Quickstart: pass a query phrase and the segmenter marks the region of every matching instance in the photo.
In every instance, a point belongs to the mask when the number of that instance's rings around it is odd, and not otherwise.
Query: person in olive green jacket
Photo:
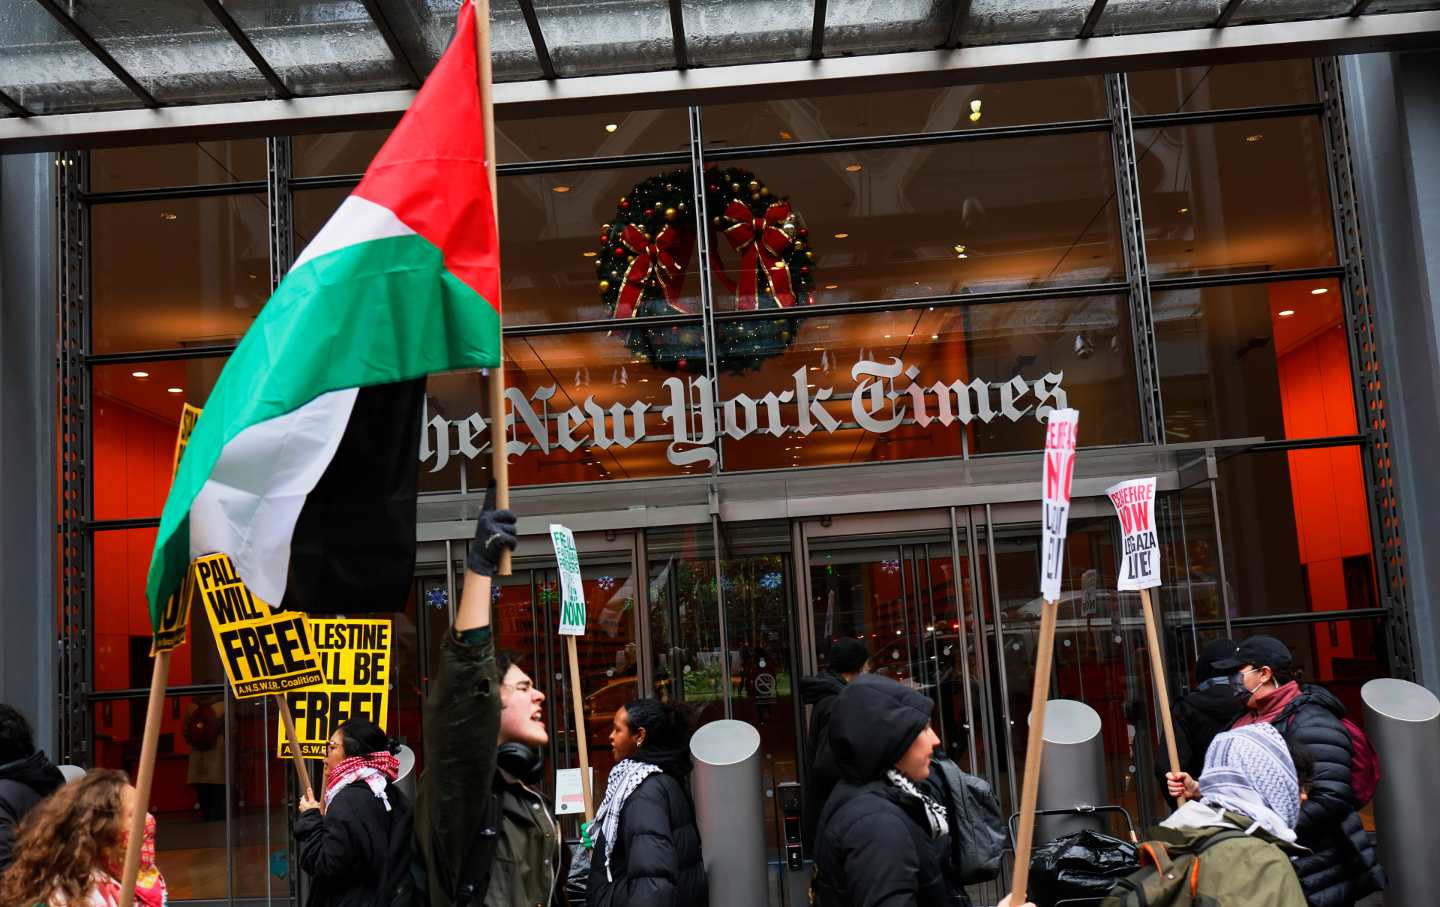
[[[492,486],[479,516],[475,541],[470,545],[464,588],[454,625],[441,644],[440,666],[423,712],[426,769],[420,780],[415,819],[416,837],[425,865],[425,885],[431,907],[561,907],[565,901],[561,830],[537,786],[544,763],[539,750],[549,741],[541,707],[545,696],[519,666],[503,655],[497,660],[491,630],[491,579],[503,550],[516,546],[515,517],[509,510],[494,511]]]

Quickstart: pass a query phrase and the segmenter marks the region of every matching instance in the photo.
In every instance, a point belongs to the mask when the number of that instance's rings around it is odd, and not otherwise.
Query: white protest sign
[[[1161,585],[1158,538],[1156,530],[1154,506],[1156,479],[1152,477],[1121,482],[1106,491],[1121,520],[1123,536],[1121,561],[1117,588],[1122,591],[1136,591]]]
[[[1064,547],[1066,536],[1077,435],[1078,411],[1073,409],[1061,409],[1048,414],[1043,467],[1043,517],[1041,594],[1047,602],[1059,601]]]
[[[586,611],[583,586],[575,541],[571,530],[559,524],[550,524],[549,528],[559,568],[562,599],[558,634],[563,635],[582,636],[585,632]]]
[[[581,769],[558,769],[555,774],[555,804],[554,811],[557,816],[572,814],[583,814],[585,810],[584,798],[581,782]],[[593,790],[593,769],[588,769]]]

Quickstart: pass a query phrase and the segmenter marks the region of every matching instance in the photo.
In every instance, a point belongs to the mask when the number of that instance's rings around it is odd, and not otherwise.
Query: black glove
[[[503,549],[514,549],[517,544],[517,518],[511,510],[495,510],[495,484],[492,480],[487,489],[482,508],[478,516],[475,536],[469,547],[466,560],[467,567],[478,575],[494,577]]]

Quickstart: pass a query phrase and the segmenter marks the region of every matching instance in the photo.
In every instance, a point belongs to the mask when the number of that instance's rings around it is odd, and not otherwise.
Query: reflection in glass
[[[648,601],[655,693],[660,699],[685,705],[693,728],[724,716],[725,667],[732,667],[734,653],[721,653],[712,530],[707,526],[651,529],[646,537],[649,571]]]
[[[1228,438],[1289,439],[1352,435],[1357,431],[1349,348],[1339,282],[1328,279],[1155,292],[1153,306],[1167,441],[1182,442]]]
[[[1157,276],[1204,275],[1333,265],[1336,260],[1324,141],[1318,117],[1299,117],[1135,130],[1149,266]]]
[[[231,141],[195,142],[181,144],[92,150],[89,157],[90,189],[99,192],[264,180],[266,176],[266,146],[263,138]]]
[[[1138,116],[1200,110],[1251,107],[1312,102],[1317,100],[1313,60],[1300,59],[1169,69],[1146,70],[1127,74],[1132,110]],[[1106,8],[1106,20],[1117,5],[1113,4]]]
[[[238,701],[231,697],[227,702],[234,739],[230,752],[232,761],[231,858],[230,874],[235,898],[264,898],[268,894],[274,900],[284,900],[288,897],[290,881],[298,875],[298,867],[289,862],[291,812],[298,798],[289,793],[297,786],[292,762],[276,757],[278,715],[272,696]],[[311,777],[318,785],[321,762],[311,759]],[[169,881],[170,866],[162,862],[161,867]]]
[[[264,194],[177,199],[98,205],[91,209],[92,352],[109,353],[233,343],[246,331],[270,295],[267,208]]]
[[[406,88],[409,80],[361,1],[349,0],[322,3],[296,2],[277,3],[272,0],[227,0],[226,8],[280,77],[299,94],[344,93]]]
[[[1092,4],[1087,0],[1034,0],[1024,3],[1015,3],[1008,0],[974,0],[969,7],[960,41],[962,45],[996,44],[1073,38],[1079,31]]]
[[[670,69],[675,67],[674,41],[668,5],[662,0],[599,0],[585,4],[576,4],[569,0],[534,0],[535,12],[544,24],[545,39],[557,72],[560,77]]]

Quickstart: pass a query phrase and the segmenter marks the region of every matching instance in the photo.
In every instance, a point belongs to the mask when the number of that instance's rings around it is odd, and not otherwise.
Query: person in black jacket
[[[817,839],[815,890],[819,907],[936,907],[947,903],[947,888],[941,865],[941,854],[948,843],[948,813],[944,807],[918,787],[930,774],[930,757],[941,741],[930,726],[933,702],[926,696],[891,679],[868,674],[855,678],[836,699],[830,720],[829,742],[843,777],[822,811]]]
[[[35,749],[31,728],[23,715],[12,706],[0,702],[0,875],[10,864],[13,857],[13,848],[20,820],[42,800],[64,784],[64,778],[44,754]]]
[[[812,855],[820,815],[830,794],[840,777],[829,749],[827,735],[831,711],[835,699],[848,683],[867,669],[869,652],[863,640],[843,636],[831,646],[827,667],[819,673],[800,679],[800,691],[804,703],[811,706],[810,724],[805,747],[807,785],[802,797],[802,839],[805,852]]]
[[[587,907],[704,907],[708,902],[708,887],[693,803],[686,784],[690,770],[688,721],[674,705],[643,698],[630,703],[615,713],[610,738],[617,762],[609,776],[606,793],[594,821],[596,833],[587,893]]]
[[[388,876],[392,832],[408,833],[411,805],[394,783],[398,775],[397,746],[374,724],[364,719],[353,719],[341,725],[329,741],[325,762],[326,776],[323,804],[306,795],[301,798],[295,829],[301,868],[311,876],[312,884],[306,907],[369,907],[382,903],[381,890]]]
[[[1312,853],[1291,859],[1310,907],[1349,907],[1368,894],[1383,889],[1385,881],[1376,850],[1357,813],[1355,793],[1351,783],[1352,742],[1344,723],[1345,707],[1332,693],[1319,686],[1301,683],[1293,676],[1291,651],[1279,640],[1262,634],[1242,641],[1230,656],[1215,663],[1216,669],[1235,671],[1232,681],[1237,697],[1242,697],[1248,709],[1231,727],[1263,722],[1271,723],[1294,748],[1304,750],[1314,762],[1313,775],[1296,826],[1297,842]]]
[[[1215,661],[1233,656],[1237,641],[1227,638],[1213,640],[1203,648],[1196,661],[1196,687],[1173,705],[1172,714],[1176,748],[1181,770],[1193,777],[1199,777],[1203,770],[1206,751],[1216,735],[1230,726],[1245,710],[1245,702],[1237,697],[1230,683],[1231,672],[1214,667]]]

